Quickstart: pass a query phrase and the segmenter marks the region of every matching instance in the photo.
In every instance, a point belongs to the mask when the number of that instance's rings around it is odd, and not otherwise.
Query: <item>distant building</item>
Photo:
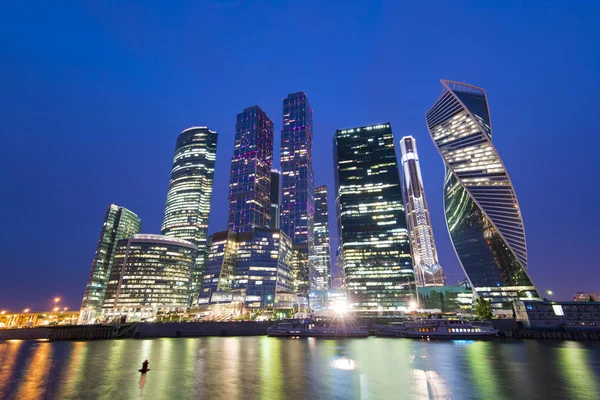
[[[418,288],[419,302],[418,307],[424,309],[438,309],[444,312],[472,313],[473,303],[473,293],[472,288],[468,285],[468,281],[456,285],[450,286],[430,286]]]
[[[94,256],[90,273],[83,298],[79,318],[79,324],[84,324],[93,323],[100,316],[104,299],[109,276],[113,263],[117,246],[119,240],[128,238],[135,234],[140,232],[141,227],[141,223],[140,219],[137,215],[126,208],[111,204],[106,211],[100,235]]]
[[[280,218],[281,196],[281,172],[277,169],[271,169],[271,178],[270,201],[271,205],[270,212],[270,220],[269,227],[275,229],[280,229]]]
[[[136,321],[154,318],[158,313],[181,312],[185,311],[188,306],[189,295],[191,283],[191,276],[198,250],[197,246],[190,242],[180,239],[161,235],[137,234],[130,238],[119,241],[108,283],[103,308],[104,317],[110,320],[124,317],[129,321]]]
[[[338,130],[334,137],[334,174],[335,178],[339,239],[346,286],[350,304],[357,309],[372,310],[383,309],[388,310],[408,307],[417,301],[414,274],[397,160],[390,123]]]
[[[431,137],[445,163],[446,173],[444,189],[446,222],[453,245],[462,267],[477,296],[490,300],[495,311],[502,309],[511,311],[513,300],[540,298],[527,270],[528,264],[524,225],[515,191],[506,169],[492,141],[492,125],[485,91],[479,87],[457,82],[442,80],[443,91],[426,115],[426,120]]]
[[[229,202],[228,225],[229,229],[235,232],[245,232],[250,231],[255,227],[270,227],[271,195],[271,171],[273,152],[273,123],[258,105],[244,109],[236,118],[236,129],[234,143],[234,150],[231,165],[229,192]]]
[[[197,296],[204,268],[211,200],[212,195],[218,136],[216,132],[204,127],[192,127],[183,131],[177,138],[168,191],[162,228],[163,235],[189,241],[198,247],[197,259],[191,270],[191,296]]]
[[[437,253],[430,216],[424,190],[418,154],[415,139],[411,136],[401,138],[400,148],[403,176],[403,189],[407,220],[410,237],[413,262],[417,285],[421,287],[430,286],[444,286],[444,279],[443,272],[438,260]]]
[[[315,280],[314,266],[312,262],[314,254],[314,174],[312,164],[312,145],[313,137],[312,110],[305,93],[297,92],[288,95],[283,101],[283,124],[281,135],[280,161],[282,172],[282,191],[281,230],[287,234],[292,241],[294,252],[293,264],[294,272],[294,286],[297,293],[307,298],[311,284]]]
[[[328,215],[328,204],[327,187],[324,185],[316,188],[314,197],[315,201],[314,228],[314,257],[315,273],[316,277],[315,282],[315,289],[320,290],[326,290],[330,288],[331,274],[331,264],[330,245]]]
[[[515,301],[513,305],[515,314],[517,320],[523,322],[524,328],[560,329],[565,330],[600,330],[600,302],[591,302],[565,301],[559,302],[549,301],[523,300],[521,301]]]
[[[596,293],[588,292],[578,292],[574,294],[573,299],[575,301],[600,301],[600,294]]]
[[[208,304],[232,310],[253,309],[272,309],[281,308],[277,301],[279,295],[289,295],[293,293],[292,261],[292,248],[291,241],[284,233],[277,229],[265,228],[255,228],[251,231],[243,232],[224,231],[216,233],[212,236],[206,271],[200,295],[200,304]]]

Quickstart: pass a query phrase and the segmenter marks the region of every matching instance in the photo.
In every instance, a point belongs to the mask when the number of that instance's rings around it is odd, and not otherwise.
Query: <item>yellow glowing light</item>
[[[23,310],[24,313],[28,313],[30,310],[31,309],[27,308]]]
[[[59,297],[55,297],[54,300],[55,304],[56,303],[60,301],[60,298]]]
[[[553,294],[553,291],[551,290],[547,290],[547,294],[550,296],[554,295]]]
[[[6,311],[4,310],[3,309],[0,313],[2,315],[6,314]]]
[[[55,312],[59,310],[59,307],[56,307],[52,310]]]

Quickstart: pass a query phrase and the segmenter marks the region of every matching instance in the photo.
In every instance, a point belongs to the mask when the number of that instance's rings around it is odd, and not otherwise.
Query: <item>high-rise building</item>
[[[538,298],[538,294],[527,272],[527,251],[523,221],[514,188],[503,163],[492,142],[492,130],[489,109],[485,91],[479,87],[442,79],[443,91],[426,115],[429,132],[445,164],[446,170],[444,191],[446,224],[455,250],[464,271],[478,297],[491,300],[494,308],[510,309],[512,301],[516,299]]]
[[[327,187],[324,185],[316,188],[314,197],[315,201],[314,228],[314,261],[316,277],[315,281],[315,289],[320,290],[326,290],[330,288],[331,276],[330,242],[329,235],[328,212],[328,204]]]
[[[315,277],[312,259],[314,252],[314,236],[313,232],[314,216],[314,175],[312,165],[312,110],[305,93],[300,92],[287,95],[283,100],[283,126],[281,134],[281,149],[280,160],[282,172],[282,186],[281,229],[291,238],[294,251],[293,263],[294,277],[294,285],[296,292],[306,297],[311,286],[311,282]]]
[[[232,156],[229,192],[229,208],[228,223],[229,229],[235,232],[242,232],[251,231],[253,227],[268,227],[270,223],[271,170],[273,153],[273,123],[257,105],[245,109],[237,116],[233,158]]]
[[[237,233],[230,230],[216,233],[212,236],[206,271],[200,295],[200,304],[212,304],[237,309],[236,305],[249,309],[272,309],[281,307],[277,300],[280,295],[287,296],[293,292],[291,263],[292,253],[291,240],[282,232],[278,229],[256,227],[251,231]]]
[[[155,317],[160,312],[164,313],[185,311],[189,303],[190,282],[191,272],[194,267],[197,254],[197,246],[185,240],[160,235],[142,234],[135,234],[131,238],[119,240],[107,287],[103,308],[103,315],[109,319],[120,318],[125,316],[127,320],[141,320]]]
[[[398,165],[390,123],[337,130],[334,139],[334,167],[339,238],[341,257],[350,304],[359,309],[394,309],[416,305],[416,292],[408,232],[406,223]]]
[[[270,200],[271,204],[270,213],[270,223],[269,227],[276,229],[280,229],[280,216],[281,194],[281,172],[277,169],[271,169],[271,179]]]
[[[444,276],[438,260],[431,221],[424,190],[418,154],[415,139],[411,136],[401,138],[400,148],[403,176],[403,190],[406,214],[410,238],[416,282],[419,287],[432,286],[444,286]]]
[[[197,295],[201,281],[205,262],[205,256],[210,209],[212,193],[218,136],[216,132],[204,127],[192,127],[183,131],[177,139],[168,192],[162,229],[162,234],[168,236],[186,240],[198,247],[197,258],[194,266],[191,271],[191,283],[190,288],[192,296]]]
[[[114,259],[118,240],[125,239],[131,237],[132,235],[140,232],[141,222],[138,216],[126,208],[111,204],[106,211],[100,235],[94,256],[88,281],[82,301],[79,322],[81,324],[93,323],[101,314],[104,299],[109,276]]]

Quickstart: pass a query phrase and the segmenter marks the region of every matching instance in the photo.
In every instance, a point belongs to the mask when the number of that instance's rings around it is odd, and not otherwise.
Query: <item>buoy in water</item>
[[[138,372],[145,373],[151,369],[148,368],[149,362],[147,359],[142,363],[142,369],[138,370],[140,371]]]

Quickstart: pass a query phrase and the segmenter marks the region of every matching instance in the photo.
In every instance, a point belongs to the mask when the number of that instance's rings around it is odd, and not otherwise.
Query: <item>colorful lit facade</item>
[[[398,165],[390,123],[336,131],[334,138],[334,171],[340,248],[346,287],[351,305],[358,309],[399,309],[411,307],[417,302],[408,230],[407,230]]]
[[[119,241],[108,283],[103,308],[104,317],[111,320],[125,316],[128,321],[134,321],[154,318],[158,313],[179,312],[184,312],[188,308],[192,273],[197,255],[198,249],[193,243],[180,239],[161,235],[137,234],[130,238]]]
[[[192,269],[191,286],[191,295],[197,295],[204,267],[207,236],[215,166],[218,136],[216,132],[204,127],[192,127],[183,131],[177,139],[162,227],[162,234],[171,237],[179,238],[192,243],[198,247],[198,255],[195,265]]]
[[[416,278],[416,282],[419,287],[432,286],[444,286],[444,276],[438,260],[429,211],[424,190],[418,154],[415,139],[411,136],[401,138],[400,149],[403,175],[403,190],[408,228],[409,230],[414,269]]]
[[[139,233],[141,228],[141,223],[140,219],[137,215],[126,208],[111,204],[106,211],[99,239],[95,253],[88,281],[82,301],[79,319],[79,324],[84,324],[93,323],[101,314],[104,299],[109,276],[113,263],[118,241],[130,237],[134,234]]]
[[[328,204],[327,187],[324,185],[316,188],[314,197],[315,201],[314,231],[314,257],[315,273],[316,277],[315,282],[315,289],[320,290],[326,290],[330,288],[331,276],[330,242],[329,235],[328,210]]]
[[[283,101],[283,126],[281,134],[281,145],[280,160],[282,172],[282,188],[281,229],[291,238],[294,251],[294,285],[296,292],[307,298],[311,283],[315,276],[312,261],[314,253],[314,176],[312,164],[312,141],[313,137],[312,118],[312,110],[305,93],[299,92],[288,95]]]
[[[281,186],[281,172],[277,169],[271,169],[271,178],[270,201],[271,205],[270,212],[270,222],[269,227],[275,229],[280,229]]]
[[[200,304],[209,304],[213,306],[226,306],[230,309],[272,309],[279,308],[277,302],[278,296],[293,293],[292,269],[292,247],[290,238],[278,229],[264,228],[255,228],[251,231],[237,233],[230,230],[216,233],[211,237],[211,245],[208,257],[207,266],[200,295]]]
[[[271,170],[273,153],[273,123],[257,105],[246,109],[241,113],[237,115],[233,158],[232,156],[229,192],[229,206],[228,225],[229,229],[235,232],[243,232],[250,231],[255,227],[268,227],[270,223]]]
[[[445,187],[445,213],[447,226],[455,250],[464,271],[477,295],[492,301],[494,309],[511,309],[513,300],[538,298],[538,294],[527,272],[527,250],[522,216],[514,189],[505,167],[492,142],[492,130],[489,109],[485,91],[479,87],[457,82],[442,80],[443,88],[441,95],[426,115],[429,132],[446,166]]]

